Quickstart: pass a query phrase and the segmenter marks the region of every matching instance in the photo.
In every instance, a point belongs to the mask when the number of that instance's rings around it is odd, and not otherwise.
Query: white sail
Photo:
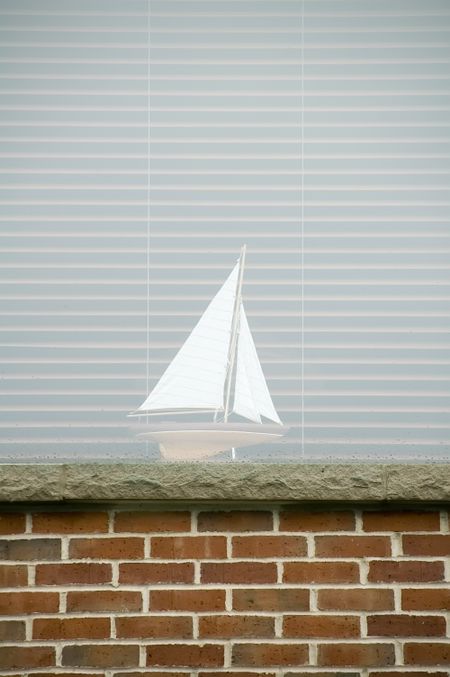
[[[237,353],[237,365],[233,411],[244,417],[257,422],[261,422],[261,415],[281,425],[282,423],[274,407],[258,357],[242,303],[240,309],[240,323]]]
[[[221,410],[224,405],[224,385],[226,374],[236,287],[239,266],[237,264],[224,284],[208,306],[205,312],[148,397],[139,408],[138,412],[155,412],[202,410]]]

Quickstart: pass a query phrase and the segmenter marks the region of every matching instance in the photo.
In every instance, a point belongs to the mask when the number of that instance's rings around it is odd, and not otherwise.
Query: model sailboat
[[[274,407],[258,357],[242,302],[242,286],[246,249],[244,245],[236,266],[209,305],[199,321],[154,388],[139,408],[130,416],[138,416],[210,413],[214,421],[202,423],[180,423],[172,421],[140,425],[136,431],[139,438],[157,442],[163,457],[172,460],[193,460],[206,458],[225,450],[272,441],[284,435],[286,431]],[[233,413],[253,423],[241,423],[229,420]],[[270,420],[271,424],[263,423],[263,417]]]

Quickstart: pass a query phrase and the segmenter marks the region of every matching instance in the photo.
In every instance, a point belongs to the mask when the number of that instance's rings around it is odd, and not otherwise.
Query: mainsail
[[[224,408],[224,386],[227,370],[232,321],[238,275],[239,264],[237,264],[219,291],[210,303],[203,315],[150,394],[140,407],[136,413],[181,411],[220,410]]]

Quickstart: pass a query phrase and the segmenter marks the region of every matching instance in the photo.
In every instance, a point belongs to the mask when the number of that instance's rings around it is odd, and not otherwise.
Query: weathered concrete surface
[[[64,466],[56,464],[9,464],[0,466],[0,500],[7,501],[58,501],[63,498],[64,486]]]
[[[450,501],[450,464],[428,464],[417,466],[390,466],[388,473],[386,498],[389,500],[431,501],[436,500]]]
[[[34,464],[0,465],[0,501],[10,502],[29,501],[134,501],[281,501],[371,502],[390,501],[450,501],[450,464],[294,464],[205,463],[201,464],[178,463],[174,464],[99,464]]]
[[[175,464],[119,466],[71,466],[67,468],[65,494],[66,499],[78,499],[80,494],[89,499],[101,499],[216,500],[359,500],[363,499],[380,500],[384,498],[384,482],[379,469],[373,466],[332,466],[285,464],[183,464]]]

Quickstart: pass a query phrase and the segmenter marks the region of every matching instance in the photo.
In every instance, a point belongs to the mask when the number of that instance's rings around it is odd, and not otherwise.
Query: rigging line
[[[300,150],[301,156],[301,166],[300,170],[301,191],[300,224],[301,230],[300,234],[301,240],[301,259],[300,263],[301,267],[301,453],[303,460],[305,456],[305,436],[304,432],[305,428],[304,401],[305,403],[304,382],[304,377],[305,373],[304,364],[304,0],[301,0],[301,84],[301,117],[300,121],[301,125]]]

